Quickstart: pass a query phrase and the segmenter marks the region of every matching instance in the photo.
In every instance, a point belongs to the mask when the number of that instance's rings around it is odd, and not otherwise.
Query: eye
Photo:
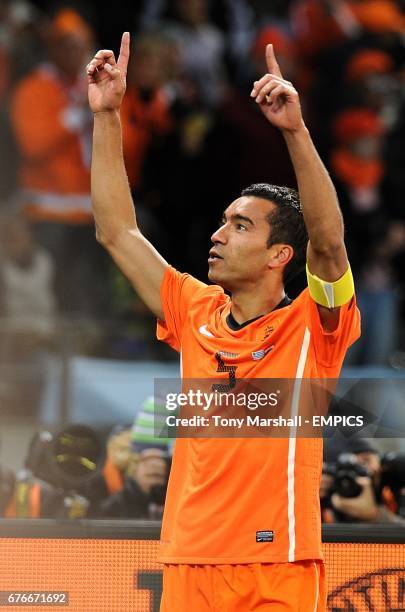
[[[242,231],[246,231],[247,227],[240,223],[238,223],[236,224],[237,230]]]

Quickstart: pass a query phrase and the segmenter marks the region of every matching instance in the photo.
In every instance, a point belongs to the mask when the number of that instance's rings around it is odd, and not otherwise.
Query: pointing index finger
[[[130,36],[129,32],[124,32],[122,36],[120,51],[117,63],[118,66],[123,73],[126,74],[127,70],[128,63],[130,50]]]
[[[268,44],[266,47],[266,59],[267,67],[269,71],[269,73],[276,75],[282,78],[282,75],[275,56],[273,46],[272,44]]]

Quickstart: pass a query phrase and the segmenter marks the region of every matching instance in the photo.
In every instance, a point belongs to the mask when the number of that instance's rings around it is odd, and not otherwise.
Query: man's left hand
[[[282,130],[294,132],[304,127],[304,123],[301,110],[299,96],[292,83],[283,79],[282,75],[274,54],[273,45],[269,44],[266,48],[266,61],[269,72],[263,76],[260,80],[254,82],[253,89],[251,95],[259,105],[266,118],[275,126]]]

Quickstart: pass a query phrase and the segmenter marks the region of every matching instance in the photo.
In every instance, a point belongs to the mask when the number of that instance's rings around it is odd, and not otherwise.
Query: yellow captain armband
[[[350,265],[341,278],[333,282],[328,282],[321,279],[317,276],[312,274],[309,270],[306,264],[306,270],[309,292],[313,300],[318,304],[327,308],[333,308],[341,306],[350,301],[354,294],[354,283]]]

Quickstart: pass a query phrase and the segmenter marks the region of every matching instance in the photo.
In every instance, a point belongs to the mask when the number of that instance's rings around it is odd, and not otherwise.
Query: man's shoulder
[[[305,287],[302,291],[291,300],[288,306],[288,312],[292,312],[297,313],[302,312],[308,308],[309,306],[310,295],[309,294],[308,287]]]

